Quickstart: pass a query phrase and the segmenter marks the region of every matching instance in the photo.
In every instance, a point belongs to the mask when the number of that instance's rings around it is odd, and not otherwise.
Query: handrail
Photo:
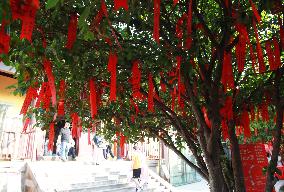
[[[179,190],[174,187],[169,183],[162,178],[160,176],[150,169],[148,169],[148,171],[149,175],[155,179],[168,189],[170,189],[171,192],[179,192]]]

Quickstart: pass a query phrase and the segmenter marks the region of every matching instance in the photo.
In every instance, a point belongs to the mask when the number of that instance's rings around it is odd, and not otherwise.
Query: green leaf
[[[46,9],[50,9],[56,6],[59,1],[60,0],[48,0],[46,4]]]
[[[90,12],[90,7],[86,7],[83,12],[80,16],[78,22],[80,28],[82,28],[85,24],[86,18],[89,16]]]

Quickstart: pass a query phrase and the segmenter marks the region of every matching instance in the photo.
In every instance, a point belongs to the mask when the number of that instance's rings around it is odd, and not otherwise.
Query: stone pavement
[[[177,187],[176,187],[179,191],[180,192],[210,192],[209,187],[206,181],[205,180],[201,180],[200,182],[190,184]]]

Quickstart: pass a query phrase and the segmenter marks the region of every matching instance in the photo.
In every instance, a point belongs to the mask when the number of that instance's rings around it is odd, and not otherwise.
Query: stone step
[[[72,188],[60,190],[61,189],[56,189],[57,192],[78,192],[93,191],[100,192],[109,190],[116,189],[124,188],[128,186],[128,183],[120,183],[116,184],[112,184],[98,185],[82,187],[80,186],[74,188],[74,187]]]

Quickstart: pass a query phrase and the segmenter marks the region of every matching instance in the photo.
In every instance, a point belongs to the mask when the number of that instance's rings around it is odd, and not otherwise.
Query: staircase
[[[51,191],[64,192],[89,192],[93,191],[100,192],[128,192],[135,191],[135,183],[131,180],[132,174],[131,165],[131,161],[124,161],[120,160],[116,161],[106,161],[99,165],[94,165],[93,163],[89,162],[71,161],[63,162],[55,160],[56,161],[42,161],[32,162],[27,164],[27,174],[28,176],[25,183],[29,183],[29,191],[40,191],[47,192]],[[175,189],[150,170],[149,171],[149,175],[147,181],[143,187],[145,192],[165,192],[176,191]]]

